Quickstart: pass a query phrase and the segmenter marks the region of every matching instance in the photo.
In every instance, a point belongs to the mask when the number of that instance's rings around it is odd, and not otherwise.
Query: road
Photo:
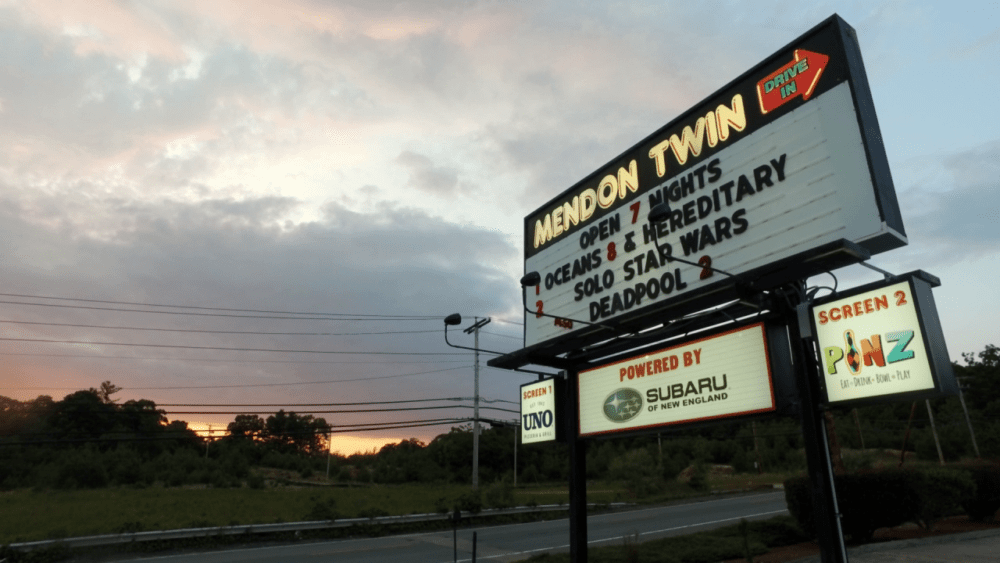
[[[451,563],[453,559],[453,536],[451,531],[376,538],[312,542],[296,544],[146,557],[130,560],[163,563],[230,563],[237,562],[274,563],[291,561],[302,562],[371,563]],[[780,492],[770,492],[611,513],[588,516],[588,542],[591,547],[620,543],[623,536],[639,534],[641,541],[663,537],[685,534],[735,523],[741,518],[762,519],[787,513],[784,494]],[[458,530],[458,561],[471,562],[473,530],[477,533],[477,560],[493,563],[504,563],[520,560],[545,551],[567,551],[569,539],[569,519]]]

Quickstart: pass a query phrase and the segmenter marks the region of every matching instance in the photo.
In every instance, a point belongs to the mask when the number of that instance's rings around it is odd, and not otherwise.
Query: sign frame
[[[958,386],[947,349],[942,328],[931,289],[941,284],[938,278],[920,269],[886,279],[866,284],[814,300],[809,315],[810,326],[819,354],[819,383],[822,403],[830,406],[850,408],[860,406],[936,398],[958,393]],[[819,341],[817,320],[817,311],[832,304],[894,286],[903,283],[909,284],[909,297],[915,311],[921,344],[927,356],[926,361],[932,385],[923,389],[894,393],[883,393],[850,399],[830,400],[828,376],[824,365],[823,345]]]
[[[798,388],[790,368],[791,364],[791,349],[787,331],[784,325],[761,320],[754,322],[731,325],[702,334],[692,338],[670,343],[665,347],[653,349],[582,370],[577,374],[578,380],[576,400],[579,406],[578,419],[578,439],[588,439],[642,435],[661,430],[685,429],[711,425],[721,422],[730,422],[770,417],[778,415],[797,416],[799,412]],[[765,408],[749,409],[714,415],[638,425],[608,430],[584,431],[582,394],[586,385],[584,381],[587,373],[631,362],[639,358],[664,354],[700,343],[725,337],[737,333],[758,329],[762,332],[763,350],[767,363],[765,368],[770,389],[770,406]]]
[[[715,280],[700,284],[697,289],[675,294],[611,318],[597,320],[600,324],[627,331],[652,325],[660,313],[673,309],[713,306],[738,296],[739,289],[765,277],[769,288],[863,259],[872,254],[906,245],[905,232],[855,32],[845,21],[835,14],[768,57],[714,93],[552,199],[524,219],[525,273],[532,258],[544,250],[533,249],[533,233],[539,218],[547,216],[551,220],[554,210],[561,209],[586,189],[600,186],[601,180],[624,170],[620,184],[628,184],[631,172],[641,178],[642,169],[652,167],[651,158],[637,158],[672,135],[682,135],[698,116],[712,110],[721,102],[732,98],[734,92],[756,92],[767,77],[786,66],[791,57],[798,57],[817,41],[830,43],[829,56],[837,58],[809,92],[808,101],[799,99],[768,109],[764,121],[748,128],[752,132],[800,108],[843,84],[848,88],[864,158],[865,176],[869,180],[881,230],[867,239],[847,242],[861,248],[861,253],[835,264],[822,260],[803,266],[803,258],[834,241],[827,241],[804,252],[782,257],[762,266],[735,272],[737,279],[716,275]],[[536,351],[550,357],[608,338],[608,332],[583,323],[570,328],[563,324],[561,333],[537,338],[530,336],[528,323],[535,322],[535,315],[525,311],[525,345],[520,355],[527,356]],[[574,228],[567,219],[566,237],[578,237],[597,228],[596,237],[602,238],[602,217],[615,213],[630,213],[629,206],[641,201],[643,220],[649,209],[643,200],[654,190],[650,187],[631,192],[626,188],[620,203],[604,209],[597,207],[591,221],[584,226],[582,221]],[[712,151],[706,146],[699,155],[691,155],[686,164],[673,163],[666,179],[711,164],[713,155],[739,143],[742,137],[729,144],[720,144]],[[675,283],[679,288],[682,274],[693,281],[700,270],[672,261],[668,269],[680,268]],[[545,297],[531,298],[541,289],[528,287],[526,304],[531,308]],[[543,314],[573,317],[557,307],[547,310],[541,305]],[[757,93],[744,98],[744,106],[758,106]],[[783,275],[783,271],[789,263],[799,266],[794,274]],[[604,249],[591,245],[587,250]],[[551,325],[553,318],[543,317]]]

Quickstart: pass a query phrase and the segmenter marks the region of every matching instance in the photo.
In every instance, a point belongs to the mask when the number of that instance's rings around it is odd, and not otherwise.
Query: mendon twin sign
[[[835,15],[535,211],[524,220],[525,272],[539,272],[541,284],[529,288],[525,327],[525,349],[540,344],[570,343],[583,324],[626,322],[687,297],[703,293],[725,279],[712,268],[738,275],[752,272],[845,238],[875,253],[906,245],[905,235],[854,30]],[[646,220],[651,207],[663,201],[671,206],[668,218],[654,225]],[[694,266],[668,260],[669,254],[700,265]]]

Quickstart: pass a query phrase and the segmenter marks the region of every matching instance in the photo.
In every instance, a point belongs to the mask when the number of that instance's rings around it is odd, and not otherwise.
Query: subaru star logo
[[[625,422],[635,417],[641,412],[642,406],[642,397],[636,390],[628,388],[621,388],[610,394],[605,400],[603,406],[603,412],[606,417],[613,422],[620,423]]]

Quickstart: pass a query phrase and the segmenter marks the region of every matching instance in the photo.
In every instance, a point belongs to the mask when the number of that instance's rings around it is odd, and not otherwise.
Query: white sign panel
[[[539,271],[542,284],[529,293],[529,307],[552,315],[595,322],[614,319],[718,281],[721,276],[703,268],[671,262],[657,252],[653,240],[654,229],[662,247],[678,257],[735,274],[739,274],[843,238],[857,241],[882,234],[886,228],[880,218],[848,85],[844,82],[813,101],[753,132],[699,168],[650,186],[637,184],[640,194],[678,194],[670,219],[654,226],[646,222],[652,200],[640,196],[606,215],[590,228],[555,240],[526,260],[525,271]],[[551,318],[526,315],[526,347],[579,328]]]
[[[521,386],[521,440],[523,444],[554,441],[558,438],[556,434],[557,422],[555,383],[553,378]]]
[[[583,371],[579,375],[580,436],[631,431],[652,427],[696,422],[775,410],[775,400],[764,326],[757,324]]]
[[[813,320],[821,358],[820,370],[825,378],[828,399],[831,403],[935,389],[935,382],[919,318],[917,304],[910,282],[905,281],[813,307]]]
[[[577,334],[601,337],[583,323],[648,325],[639,320],[675,303],[696,299],[712,304],[712,290],[720,290],[719,299],[730,298],[724,272],[736,275],[774,274],[772,281],[780,284],[783,261],[847,240],[874,254],[906,245],[906,238],[860,54],[851,29],[840,18],[832,17],[528,215],[524,224],[525,274],[538,272],[541,283],[528,289],[524,347],[545,346],[546,354],[557,354],[578,345]],[[647,221],[651,208],[664,202],[670,206],[664,219],[652,225]],[[668,255],[685,260],[687,264],[668,260]]]

